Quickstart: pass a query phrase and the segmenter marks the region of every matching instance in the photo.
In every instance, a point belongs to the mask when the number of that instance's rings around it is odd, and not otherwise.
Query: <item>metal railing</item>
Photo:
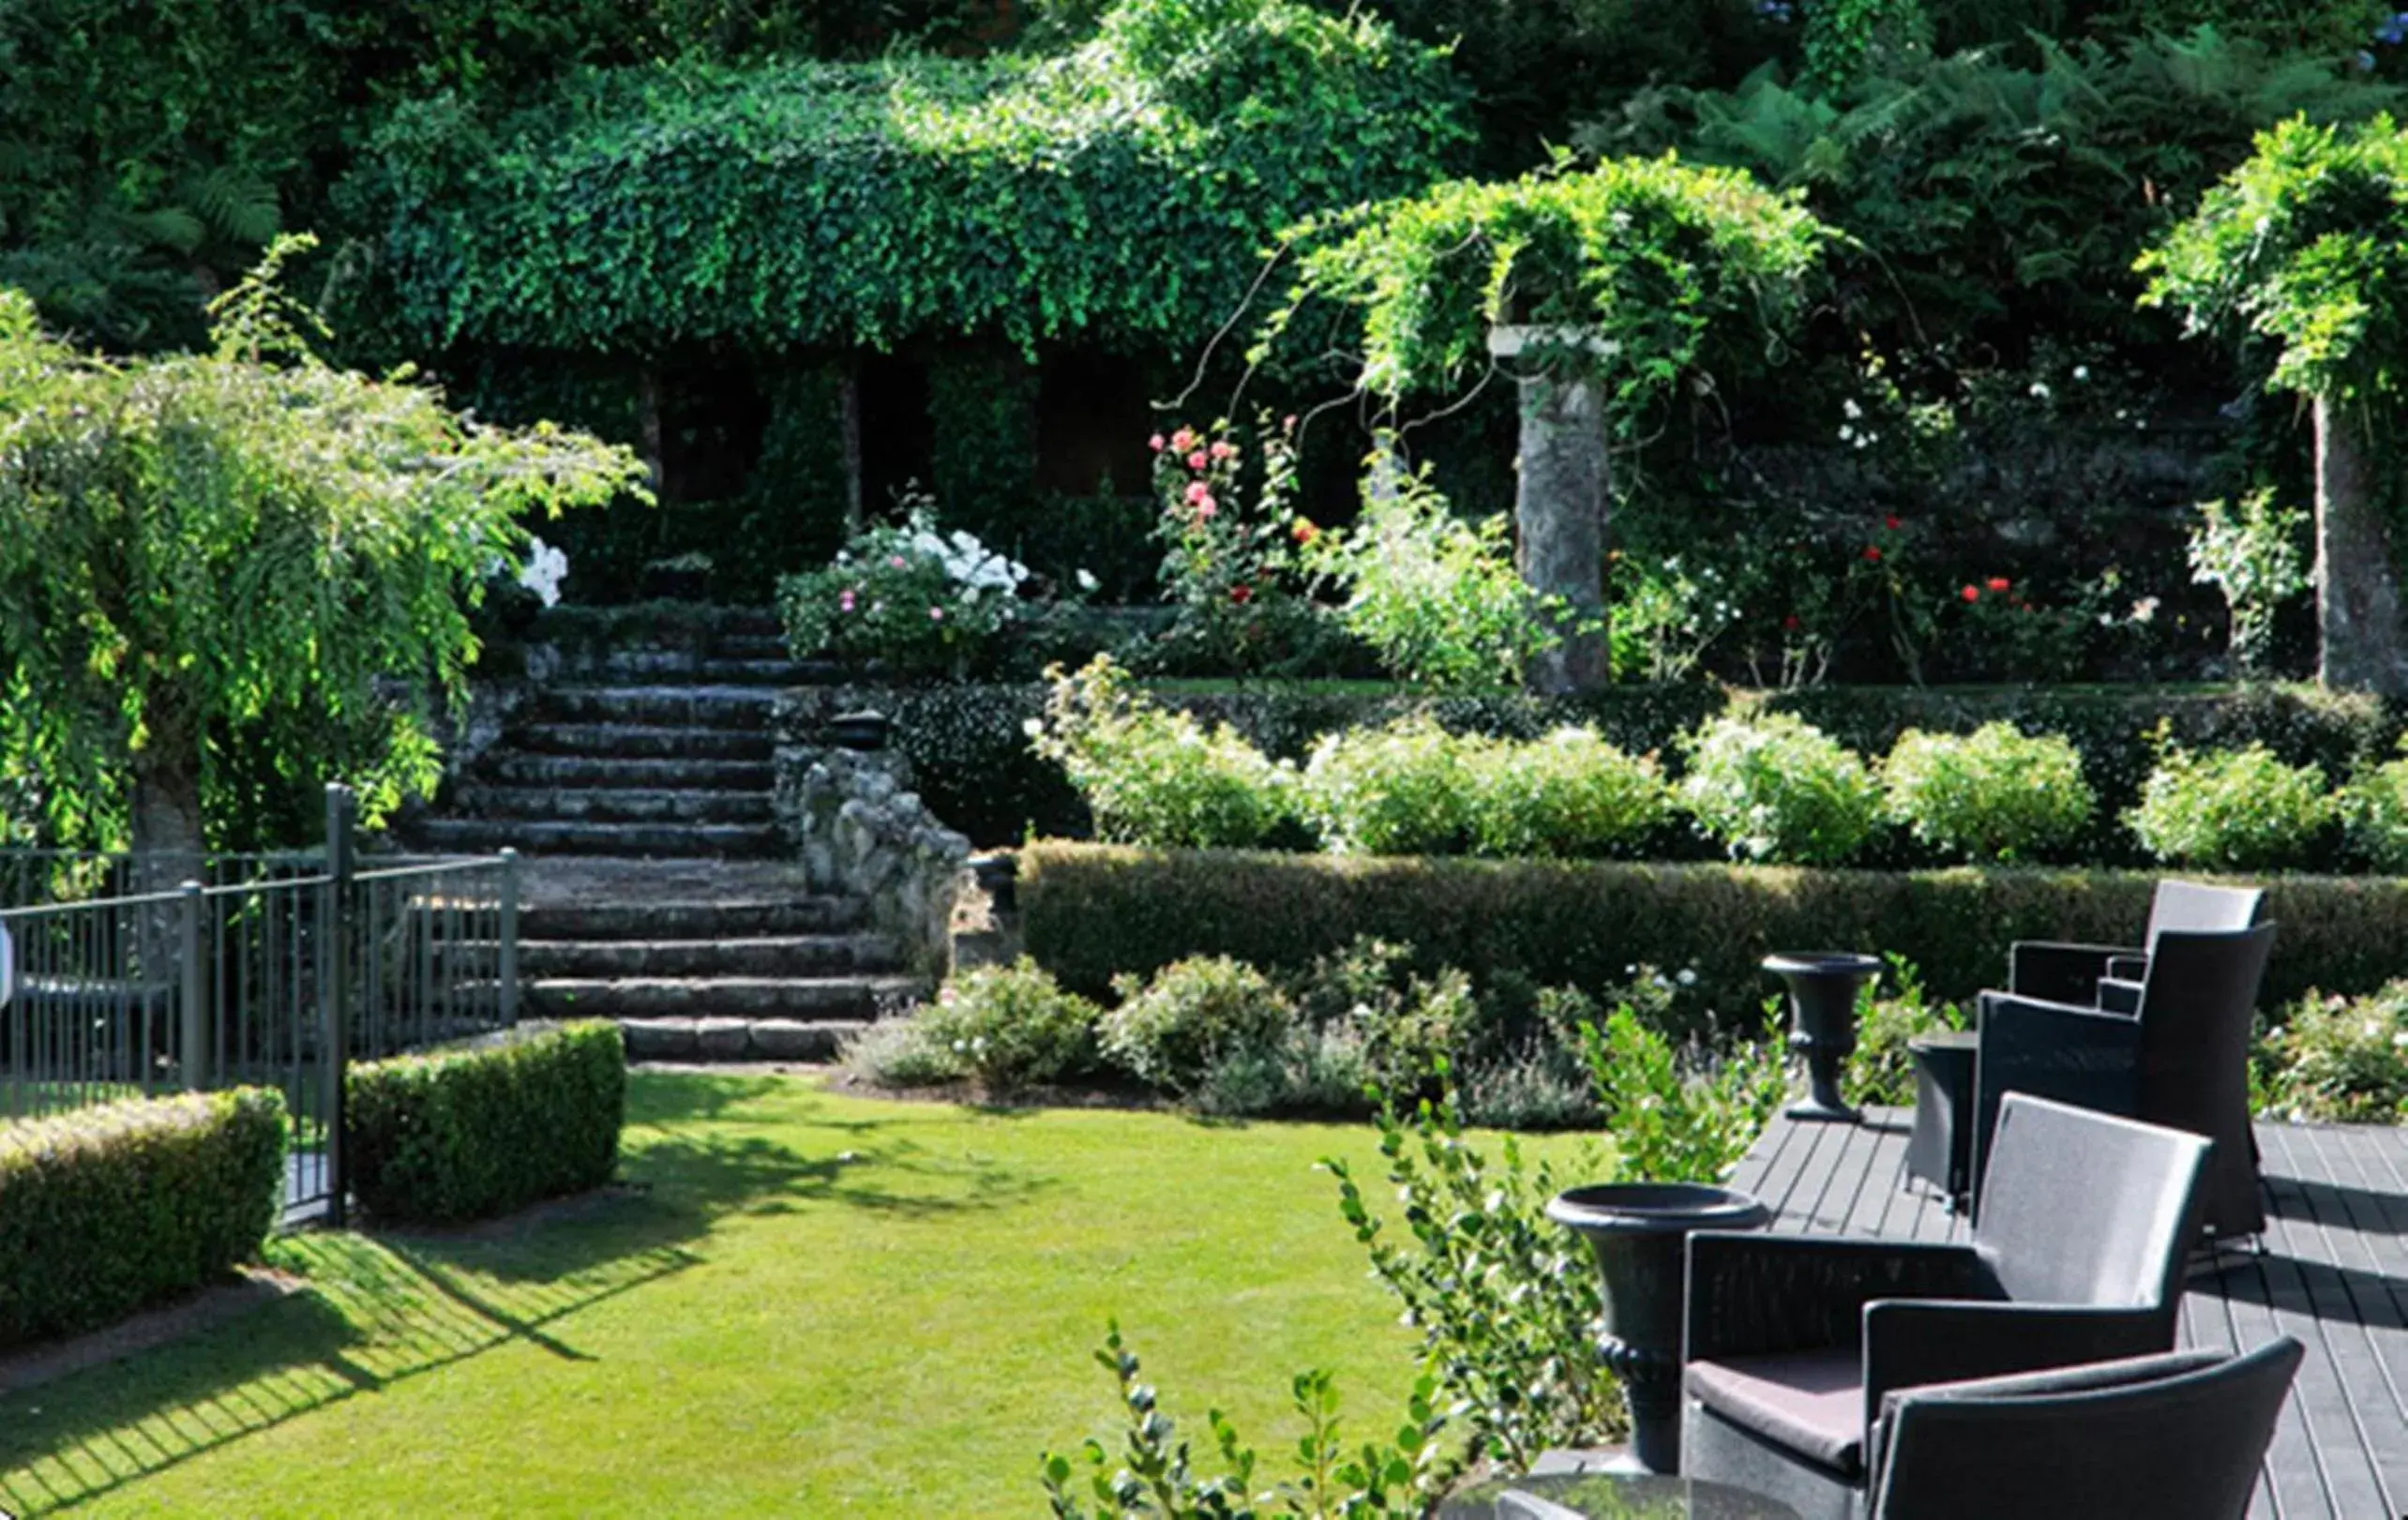
[[[343,1071],[347,1065],[505,1027],[516,1021],[518,868],[516,854],[359,867],[354,850],[354,800],[346,788],[328,789],[328,849],[322,857],[281,857],[275,867],[216,885],[189,880],[175,890],[0,909],[17,964],[16,993],[0,1012],[0,1118],[41,1114],[164,1091],[258,1085],[281,1091],[291,1118],[287,1214],[320,1212],[340,1222],[346,1177],[341,1152]]]
[[[324,851],[155,853],[138,859],[127,853],[37,848],[0,849],[0,910],[55,903],[128,897],[166,890],[188,880],[213,887],[324,872]]]

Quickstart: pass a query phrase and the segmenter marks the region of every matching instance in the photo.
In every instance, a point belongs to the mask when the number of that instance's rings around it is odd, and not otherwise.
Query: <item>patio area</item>
[[[2385,1127],[2258,1124],[2269,1221],[2261,1254],[2236,1249],[2193,1266],[2180,1320],[2183,1345],[2251,1348],[2286,1332],[2304,1342],[2308,1354],[2280,1422],[2250,1514],[2252,1520],[2357,1520],[2408,1514],[2408,1132]],[[1737,1170],[1732,1185],[1758,1196],[1775,1213],[1774,1229],[1948,1241],[1963,1237],[1964,1222],[1904,1171],[1908,1111],[1869,1110],[1860,1125],[1776,1119]]]

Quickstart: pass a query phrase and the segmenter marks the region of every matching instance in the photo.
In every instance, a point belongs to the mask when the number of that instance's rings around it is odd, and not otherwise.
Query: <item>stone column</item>
[[[1516,507],[1517,567],[1531,589],[1564,604],[1556,620],[1560,643],[1532,662],[1527,679],[1532,689],[1550,694],[1597,689],[1609,681],[1603,573],[1610,474],[1602,386],[1576,368],[1560,362],[1533,364],[1519,379],[1520,428]],[[1529,329],[1499,328],[1492,335],[1491,349],[1502,357],[1522,354],[1530,342]],[[1558,359],[1582,351],[1585,345],[1550,344]]]
[[[2316,453],[2315,555],[2313,577],[2319,617],[2319,682],[2327,686],[2397,695],[2408,690],[2408,647],[2404,647],[2397,577],[2390,536],[2363,444],[2332,400],[2319,398],[2313,409]]]

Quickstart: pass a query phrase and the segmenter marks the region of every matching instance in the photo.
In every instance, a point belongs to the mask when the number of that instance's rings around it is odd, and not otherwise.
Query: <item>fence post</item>
[[[179,886],[177,958],[180,974],[180,1052],[183,1082],[187,1091],[199,1091],[206,1086],[207,1054],[206,978],[202,957],[203,920],[206,906],[203,883],[188,879]]]
[[[519,857],[515,848],[504,847],[500,852],[503,865],[498,929],[498,959],[497,968],[499,1021],[505,1027],[516,1025],[519,1003]]]
[[[323,970],[322,995],[324,1061],[322,1108],[324,1118],[324,1166],[328,1224],[339,1228],[345,1222],[348,1177],[345,1143],[345,1077],[350,1047],[352,921],[355,803],[352,790],[339,783],[326,788],[327,941]]]

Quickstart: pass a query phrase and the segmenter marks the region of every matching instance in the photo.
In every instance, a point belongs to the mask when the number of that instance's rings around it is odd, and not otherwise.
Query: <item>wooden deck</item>
[[[2250,1516],[2259,1520],[2408,1520],[2408,1131],[2376,1127],[2260,1124],[2258,1134],[2267,1191],[2268,1229],[2260,1254],[2237,1249],[2194,1267],[2180,1322],[2183,1344],[2227,1347],[2257,1345],[2287,1332],[2307,1346],[2307,1357],[2279,1425]],[[1962,1238],[1962,1222],[1903,1172],[1908,1113],[1874,1110],[1859,1125],[1776,1121],[1738,1169],[1733,1185],[1754,1194],[1776,1211],[1776,1230],[1876,1235],[1936,1241]]]

